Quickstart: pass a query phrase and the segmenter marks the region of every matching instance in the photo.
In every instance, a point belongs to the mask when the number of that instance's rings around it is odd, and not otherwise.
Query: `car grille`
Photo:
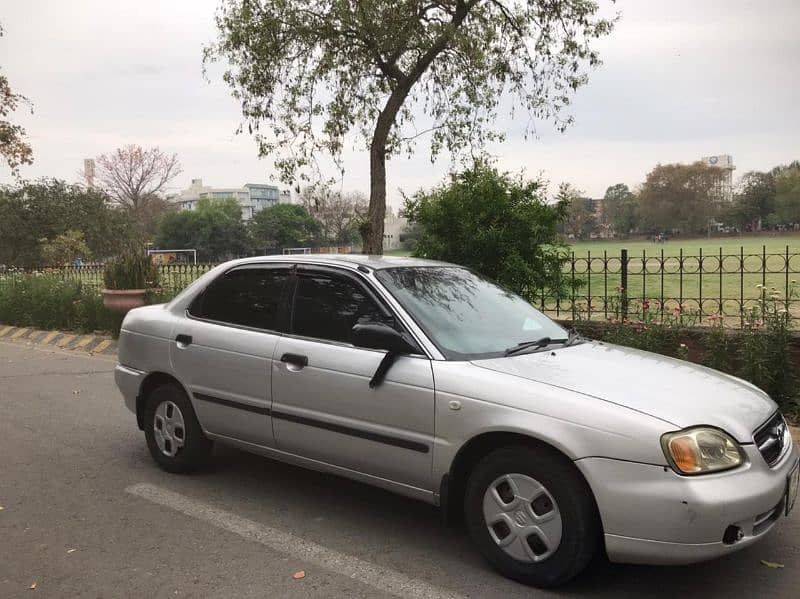
[[[754,441],[760,452],[769,466],[774,466],[784,454],[784,450],[788,447],[788,432],[786,423],[781,414],[777,412],[770,419],[755,432],[754,437]]]

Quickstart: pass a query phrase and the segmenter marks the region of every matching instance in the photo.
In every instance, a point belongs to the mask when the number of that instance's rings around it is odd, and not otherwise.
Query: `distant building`
[[[714,189],[715,195],[720,199],[726,201],[731,201],[733,197],[733,172],[735,169],[731,155],[715,155],[703,157],[701,160],[704,164],[721,169],[720,178]]]
[[[195,210],[200,199],[216,200],[231,199],[236,199],[241,208],[243,220],[247,221],[260,211],[278,204],[290,197],[287,191],[280,191],[277,186],[266,184],[254,184],[250,183],[238,188],[216,188],[203,185],[202,179],[191,179],[191,185],[170,200],[182,210]]]
[[[395,214],[392,208],[388,205],[386,215],[384,221],[384,226],[383,247],[384,251],[391,250],[403,249],[403,236],[408,226],[408,221],[405,217]]]

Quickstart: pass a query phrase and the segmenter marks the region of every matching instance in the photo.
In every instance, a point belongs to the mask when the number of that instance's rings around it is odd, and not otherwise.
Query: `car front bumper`
[[[770,469],[754,445],[743,446],[748,459],[746,464],[732,471],[692,477],[680,476],[668,467],[603,458],[586,458],[575,461],[594,492],[604,528],[606,549],[609,559],[616,562],[650,564],[687,564],[719,557],[751,545],[765,536],[784,515],[788,476],[800,453],[795,445]],[[738,538],[731,543],[730,526],[736,527]]]

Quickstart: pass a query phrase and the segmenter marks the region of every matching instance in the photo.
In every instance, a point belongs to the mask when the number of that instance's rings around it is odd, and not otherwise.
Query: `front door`
[[[369,382],[386,352],[354,347],[349,341],[350,331],[357,322],[383,322],[397,327],[389,311],[363,282],[351,275],[329,270],[300,267],[297,274],[290,334],[279,338],[272,366],[273,426],[277,446],[280,450],[431,491],[432,442],[434,431],[434,394],[431,362],[426,356],[403,356],[392,365],[384,381],[375,388],[369,388]]]
[[[190,389],[200,424],[209,432],[263,446],[275,446],[269,413],[271,401],[271,362],[280,334],[284,290],[291,275],[287,267],[248,265],[227,272],[214,280],[189,308],[189,315],[183,318],[176,327],[171,347],[171,359],[176,376]]]

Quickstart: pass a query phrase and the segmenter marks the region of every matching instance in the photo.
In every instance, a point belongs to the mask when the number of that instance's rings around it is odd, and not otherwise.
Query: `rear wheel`
[[[552,450],[516,446],[497,449],[479,462],[469,477],[465,497],[465,517],[470,534],[481,552],[493,567],[507,577],[526,584],[543,587],[557,586],[566,582],[581,572],[597,553],[600,546],[600,527],[595,505],[587,484],[569,460]]]
[[[183,390],[172,384],[165,384],[154,389],[147,400],[144,420],[147,445],[152,456],[162,469],[175,473],[189,472],[202,465],[210,453],[212,444],[203,433],[191,404]]]

